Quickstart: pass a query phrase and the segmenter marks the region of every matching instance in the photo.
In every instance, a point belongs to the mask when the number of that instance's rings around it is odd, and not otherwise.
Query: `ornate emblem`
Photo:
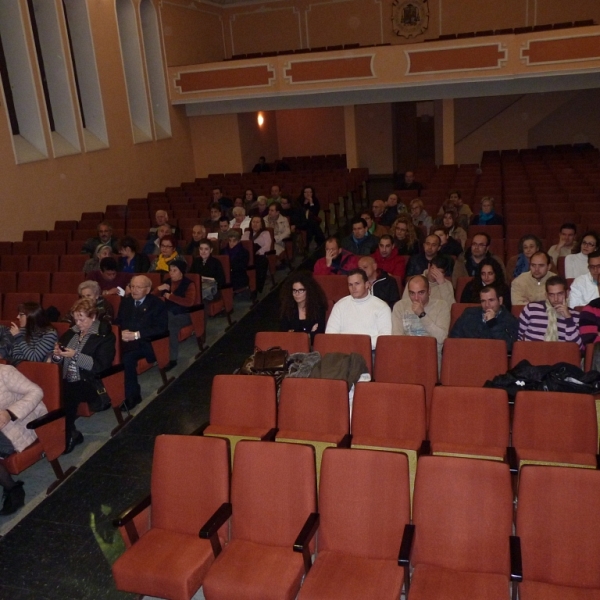
[[[428,28],[429,10],[428,0],[394,0],[392,6],[392,19],[394,34],[408,38],[416,36],[424,32]]]

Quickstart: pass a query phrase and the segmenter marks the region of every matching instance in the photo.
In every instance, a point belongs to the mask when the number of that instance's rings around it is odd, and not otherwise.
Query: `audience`
[[[482,198],[481,203],[481,208],[479,214],[474,215],[471,219],[471,225],[504,225],[503,217],[499,215],[495,212],[495,203],[494,198],[487,196]]]
[[[232,200],[224,196],[221,186],[215,186],[212,190],[212,202],[211,207],[214,203],[218,203],[222,212],[227,213],[233,206]]]
[[[591,301],[588,305],[583,307],[580,312],[579,329],[581,337],[581,341],[584,346],[588,344],[593,344],[600,341],[600,298]]]
[[[106,221],[101,221],[97,227],[97,237],[87,239],[83,245],[81,250],[81,254],[89,254],[91,257],[99,244],[110,246],[112,251],[116,253],[118,249],[117,246],[117,240],[112,238],[112,226]]]
[[[201,224],[195,224],[192,229],[192,240],[188,244],[185,249],[184,254],[194,256],[192,257],[197,257],[199,252],[199,245],[202,240],[206,239],[207,233],[205,226]]]
[[[392,225],[390,232],[393,236],[394,245],[399,255],[406,256],[411,256],[419,253],[421,244],[420,240],[423,239],[420,229],[416,230],[413,224],[410,215],[400,215]]]
[[[379,240],[373,235],[369,234],[367,227],[367,223],[362,217],[354,217],[351,221],[352,233],[343,239],[341,244],[343,249],[360,256],[367,256],[373,253],[377,248]]]
[[[542,251],[534,253],[530,260],[530,271],[525,272],[512,281],[511,286],[511,297],[512,305],[524,305],[536,301],[542,301],[546,299],[546,291],[545,284],[554,274],[550,271],[551,259],[547,253]]]
[[[406,205],[398,200],[398,195],[395,193],[390,193],[388,197],[385,210],[380,221],[381,225],[388,227],[391,227],[401,213],[407,213],[407,209]]]
[[[170,229],[169,229],[168,233],[172,234],[175,238],[179,240],[180,234],[179,228],[168,223],[169,217],[167,211],[163,210],[157,210],[155,214],[155,226],[151,227],[149,230],[147,238],[149,240],[155,240],[157,237],[157,232],[158,228],[164,225],[168,225]]]
[[[466,231],[473,215],[471,208],[463,202],[461,192],[457,190],[452,190],[449,194],[448,200],[452,205],[456,214],[456,223],[465,231]],[[452,236],[458,239],[455,235]],[[445,226],[449,226],[444,223]]]
[[[226,244],[228,240],[228,236],[230,229],[229,220],[226,216],[222,216],[219,220],[218,224],[219,228],[218,234],[217,238],[221,248]],[[241,236],[241,230],[240,232],[240,238]]]
[[[253,189],[249,188],[244,191],[243,206],[245,208],[247,215],[255,203],[257,199],[256,193]]]
[[[504,273],[499,263],[493,258],[489,257],[482,260],[478,265],[472,280],[466,284],[460,298],[460,303],[478,303],[480,300],[480,293],[483,288],[492,285],[497,290],[498,294],[503,300],[502,304],[506,309],[510,311],[512,306],[510,289],[505,282]]]
[[[120,257],[118,267],[118,271],[125,273],[144,273],[149,271],[150,267],[150,262],[147,254],[139,253],[137,240],[129,236],[125,236],[119,240],[119,251]]]
[[[253,173],[258,173],[269,172],[271,171],[271,167],[266,163],[266,160],[264,156],[260,156],[259,158],[259,162],[255,164],[252,170]]]
[[[365,210],[360,213],[360,217],[366,222],[367,226],[367,232],[378,239],[383,235],[388,232],[388,227],[384,226],[380,224],[375,220],[375,216],[373,211]]]
[[[372,255],[376,262],[378,267],[391,275],[399,276],[404,281],[406,268],[406,257],[398,255],[398,250],[393,245],[393,239],[391,235],[385,234],[380,238],[377,250]]]
[[[460,224],[457,218],[457,214],[455,210],[451,210],[443,213],[441,225],[448,230],[448,235],[459,242],[464,250],[467,239],[467,232],[468,224],[465,228]]]
[[[79,284],[77,292],[80,298],[88,300],[94,304],[96,309],[97,319],[100,321],[104,321],[111,323],[114,318],[114,310],[112,305],[102,296],[102,292],[99,284],[95,281],[91,280],[87,280]],[[69,322],[73,325],[72,314],[70,311],[63,319]]]
[[[562,256],[567,256],[573,253],[576,249],[575,237],[576,235],[576,226],[572,223],[564,223],[560,228],[558,243],[551,246],[548,252],[548,254],[556,267],[558,264],[558,258]]]
[[[170,263],[174,260],[180,257],[178,250],[177,250],[175,238],[171,235],[166,234],[160,240],[160,254],[155,258],[150,267],[149,272],[168,272]]]
[[[267,203],[269,207],[273,202],[278,202],[281,206],[283,199],[281,195],[281,189],[279,185],[273,183],[270,190],[270,194]]]
[[[213,247],[210,241],[205,239],[200,242],[198,249],[199,255],[193,260],[190,273],[201,275],[202,281],[202,300],[207,301],[214,300],[220,291],[226,283],[226,277],[221,262],[216,258],[212,256]],[[217,294],[214,293],[214,288],[213,281],[217,288]]]
[[[380,224],[384,214],[386,207],[384,201],[380,199],[377,199],[372,202],[371,211],[366,210],[364,212],[370,215],[372,220],[377,224]]]
[[[12,344],[9,360],[13,366],[23,361],[38,362],[45,362],[51,354],[58,337],[56,330],[51,324],[45,312],[37,302],[26,302],[18,305],[17,323],[11,322],[9,332]]]
[[[587,255],[588,268],[588,272],[575,278],[570,287],[569,301],[568,302],[570,308],[580,310],[591,302],[599,297],[600,263],[600,250],[597,250]]]
[[[233,219],[231,219],[229,225],[231,229],[238,229],[242,231],[242,233],[249,227],[250,221],[250,217],[246,216],[246,212],[244,208],[238,206],[234,206],[232,210]]]
[[[167,224],[163,224],[157,228],[156,237],[147,241],[143,249],[143,254],[150,255],[159,255],[161,242],[163,237],[169,235],[167,236],[173,237],[171,233],[171,227]]]
[[[420,182],[416,181],[414,177],[414,172],[411,170],[407,170],[404,174],[397,177],[394,184],[394,188],[398,190],[416,190],[419,194],[423,186]]]
[[[98,283],[103,295],[124,295],[131,278],[131,274],[126,272],[118,272],[118,267],[116,259],[112,257],[104,258],[100,261],[100,269],[89,274],[89,279]]]
[[[287,218],[281,214],[281,203],[274,201],[269,205],[267,215],[264,219],[265,226],[269,228],[273,229],[276,256],[278,256],[285,252],[285,245],[284,241],[292,236],[289,222]]]
[[[262,195],[257,198],[257,200],[250,212],[250,216],[258,216],[262,218],[266,217],[268,210],[268,198]]]
[[[588,255],[598,250],[598,245],[599,239],[597,234],[592,231],[588,231],[583,235],[580,247],[580,253],[566,255],[564,264],[565,276],[568,279],[572,279],[588,274]]]
[[[481,232],[474,235],[472,241],[471,245],[457,261],[454,277],[455,282],[459,276],[474,276],[476,270],[479,263],[485,258],[494,258],[504,271],[504,261],[498,256],[493,254],[488,250],[491,243],[491,237],[486,233]]]
[[[429,234],[430,229],[432,225],[432,220],[424,208],[423,202],[418,197],[410,202],[410,216],[411,216],[413,225],[417,228],[424,228],[425,234]]]
[[[358,262],[358,257],[350,252],[342,248],[337,237],[329,237],[325,243],[325,257],[318,259],[315,264],[314,271],[314,275],[346,275],[357,268]]]
[[[223,253],[229,257],[230,265],[230,277],[233,290],[237,292],[247,288],[249,284],[249,279],[247,274],[247,270],[249,263],[249,253],[241,243],[241,235],[239,230],[229,230],[227,233],[227,246],[224,246]]]
[[[388,304],[391,310],[400,297],[398,285],[394,278],[384,271],[378,269],[377,264],[372,256],[362,256],[358,262],[358,268],[363,270],[366,273],[370,289],[370,293]]]
[[[506,268],[507,275],[511,281],[520,275],[529,271],[530,269],[530,260],[533,255],[543,249],[541,241],[537,236],[530,234],[525,234],[519,241],[519,254],[510,258],[508,262]]]
[[[455,260],[463,253],[463,248],[460,242],[449,235],[449,228],[443,227],[434,227],[432,230],[432,234],[437,235],[440,240],[441,244],[439,252],[440,254],[450,256]]]
[[[422,274],[428,269],[433,259],[439,254],[439,250],[441,246],[441,241],[438,236],[433,234],[427,236],[423,245],[423,252],[411,256],[408,262],[406,272],[407,277],[411,277],[415,275]],[[451,275],[453,270],[454,262],[451,257],[445,256],[445,270],[446,274]]]
[[[439,254],[432,259],[428,269],[422,273],[427,277],[429,284],[429,295],[431,299],[443,300],[450,306],[455,303],[455,296],[454,289],[451,282],[445,277],[446,269],[448,262],[446,257]],[[402,298],[405,299],[409,297],[407,287],[405,287]]]
[[[100,267],[100,261],[107,257],[112,257],[113,253],[112,247],[107,244],[100,244],[96,246],[94,252],[94,256],[85,262],[83,268],[83,272],[87,275],[94,271],[97,271]]]

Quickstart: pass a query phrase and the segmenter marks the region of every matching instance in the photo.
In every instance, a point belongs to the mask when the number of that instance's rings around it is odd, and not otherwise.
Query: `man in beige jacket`
[[[532,255],[530,262],[530,271],[524,272],[512,281],[511,286],[511,301],[513,306],[520,305],[525,305],[531,302],[546,300],[546,293],[545,284],[547,279],[554,275],[550,270],[551,264],[551,260],[549,256],[546,252],[540,251]]]

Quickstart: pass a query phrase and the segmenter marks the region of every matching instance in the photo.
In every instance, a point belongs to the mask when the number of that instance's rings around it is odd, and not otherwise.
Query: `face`
[[[400,240],[404,240],[407,236],[408,230],[408,226],[404,223],[398,223],[396,227],[395,232],[396,238]]]
[[[429,299],[429,292],[425,283],[420,277],[410,280],[408,287],[410,300],[413,302],[421,302],[424,306],[428,303]]]
[[[251,227],[254,232],[260,231],[262,227],[263,222],[261,218],[259,217],[253,217],[251,220]]]
[[[90,327],[95,319],[95,316],[91,317],[87,316],[84,312],[79,311],[72,314],[76,325],[83,331],[87,331]]]
[[[431,260],[437,253],[439,249],[440,245],[440,239],[436,236],[428,236],[424,243],[424,252],[428,260]]]
[[[372,205],[372,209],[375,216],[376,217],[378,217],[382,215],[385,209],[385,203],[381,200],[375,200]]]
[[[560,231],[560,241],[567,247],[572,245],[574,241],[575,235],[575,230],[566,228],[565,228]]]
[[[496,290],[491,290],[489,291],[480,293],[480,298],[482,309],[484,312],[489,310],[493,310],[494,314],[497,314],[502,304],[502,298],[498,298]]]
[[[411,204],[410,208],[411,214],[413,217],[417,217],[420,215],[421,211],[421,207],[417,204]]]
[[[164,257],[168,257],[172,255],[173,253],[174,248],[173,243],[169,240],[165,241],[160,243],[160,251],[163,256]]]
[[[275,198],[279,197],[280,193],[280,189],[278,185],[273,185],[271,188],[271,197]]]
[[[82,299],[86,299],[91,301],[95,303],[98,297],[91,288],[83,288],[81,291],[80,296]]]
[[[260,212],[264,212],[266,208],[266,201],[264,200],[259,200],[261,201],[257,201],[257,205],[258,209]]]
[[[305,188],[303,192],[305,200],[306,199],[312,199],[313,195],[312,189],[310,188]]]
[[[245,214],[243,213],[239,213],[234,216],[235,220],[237,223],[241,223],[244,219],[245,218]]]
[[[414,180],[414,173],[411,171],[407,171],[405,174],[405,181],[407,184],[411,184]]]
[[[279,213],[276,206],[272,205],[270,205],[268,210],[268,214],[271,219],[275,220],[279,217]]]
[[[234,200],[234,207],[242,207],[244,206],[244,202],[242,198],[240,197],[236,197]]]
[[[215,208],[211,208],[210,210],[211,220],[216,221],[218,221],[221,216],[221,211]]]
[[[129,258],[135,255],[134,254],[133,250],[129,247],[123,247],[119,249],[119,254],[123,257]]]
[[[288,209],[292,206],[287,198],[282,198],[281,203],[282,208],[284,209]]]
[[[548,287],[546,294],[549,302],[555,308],[565,304],[566,292],[564,286],[560,284],[554,285]]]
[[[523,253],[526,257],[526,258],[530,259],[533,254],[539,250],[535,241],[533,240],[527,240],[523,242]]]
[[[445,232],[444,230],[437,230],[433,232],[433,233],[439,237],[441,241],[442,245],[446,244],[448,240],[448,236]]]
[[[163,211],[157,211],[155,215],[156,222],[159,227],[167,222],[167,214]]]
[[[484,265],[481,269],[481,280],[484,285],[488,285],[494,282],[496,278],[495,273],[491,265]]]
[[[253,201],[253,195],[252,190],[249,189],[245,191],[245,198],[247,202]]]
[[[360,223],[355,223],[352,228],[353,230],[353,234],[356,239],[361,239],[365,236],[366,232],[366,229],[363,223],[359,222]]]
[[[358,265],[359,268],[364,270],[369,280],[373,279],[375,275],[377,270],[377,266],[374,260],[368,257],[364,257],[359,260]]]
[[[135,300],[140,300],[144,298],[150,291],[152,285],[148,285],[144,278],[137,277],[133,277],[130,284],[131,292],[131,297]]]
[[[336,241],[327,241],[325,245],[326,253],[326,254],[333,253],[335,257],[336,256],[340,254],[341,250],[342,249],[338,247],[338,245]]]
[[[229,229],[229,222],[225,221],[223,221],[219,223],[219,230],[224,233],[225,231],[226,233]]]
[[[389,257],[391,254],[393,246],[391,240],[385,239],[381,239],[378,246],[379,247],[379,251],[382,257],[385,258]]]
[[[212,191],[212,195],[213,201],[219,201],[222,197],[223,195],[220,189],[213,189]]]
[[[111,237],[112,231],[109,227],[105,225],[101,225],[98,229],[98,236],[101,241],[101,242],[106,243]]]
[[[478,259],[482,259],[485,255],[488,249],[487,240],[484,236],[480,235],[475,235],[472,242],[471,247],[471,251],[473,258]]]
[[[485,214],[489,214],[493,209],[493,205],[491,201],[487,200],[483,201],[482,201],[481,205],[482,211]]]
[[[157,237],[160,239],[166,235],[171,233],[171,227],[168,225],[161,225],[157,230]]]
[[[366,221],[367,225],[367,229],[368,229],[372,226],[373,222],[372,218],[371,218],[370,214],[366,213],[362,214],[359,216]]]
[[[530,270],[533,277],[538,280],[542,279],[547,273],[549,269],[549,265],[545,256],[537,254],[533,256],[530,261]]]
[[[212,251],[212,247],[208,244],[200,244],[199,249],[199,254],[202,259],[205,260],[210,256]]]
[[[600,277],[600,257],[595,258],[588,258],[588,268],[592,277],[594,281],[598,281]]]
[[[102,276],[105,280],[110,281],[114,280],[116,278],[117,272],[116,270],[105,270],[103,271],[102,272]]]
[[[192,236],[194,241],[197,242],[206,237],[206,231],[204,227],[200,225],[197,225],[193,227],[192,232]]]
[[[449,197],[450,202],[456,206],[460,205],[461,201],[461,200],[456,192],[452,193],[451,193]]]
[[[294,300],[299,304],[302,304],[306,302],[306,290],[303,284],[299,282],[292,283],[292,292]]]
[[[369,286],[368,282],[364,281],[361,275],[356,274],[348,277],[348,286],[350,294],[353,298],[358,299],[365,298],[368,294]]]
[[[169,268],[169,275],[172,281],[179,281],[183,278],[183,274],[180,269],[176,266],[170,265]]]
[[[110,247],[105,247],[100,250],[100,251],[98,255],[99,259],[110,257],[112,255],[112,251]]]
[[[451,229],[454,225],[454,220],[451,214],[446,213],[443,217],[443,226]]]
[[[393,207],[397,206],[398,202],[398,198],[396,194],[391,194],[388,196],[387,203],[388,207]]]
[[[582,241],[581,246],[581,250],[582,254],[587,255],[596,250],[596,240],[591,236],[585,236]]]
[[[19,312],[17,316],[19,323],[19,327],[23,328],[24,327],[26,326],[27,315],[23,312]]]
[[[229,237],[228,240],[228,244],[229,248],[233,248],[241,241],[234,237]]]

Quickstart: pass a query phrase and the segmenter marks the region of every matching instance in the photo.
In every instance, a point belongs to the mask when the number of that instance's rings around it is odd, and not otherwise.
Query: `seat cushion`
[[[518,448],[517,451],[519,461],[535,461],[547,463],[557,463],[564,464],[583,465],[596,468],[596,456],[592,454],[572,452],[563,452],[547,450],[524,449]]]
[[[203,592],[206,600],[292,600],[297,594],[304,571],[302,554],[293,552],[292,547],[273,547],[238,539],[232,541],[215,561],[204,581]]]
[[[336,433],[322,433],[305,431],[287,430],[282,429],[277,432],[276,439],[280,440],[286,439],[308,441],[321,442],[336,444],[340,442],[344,434]]]
[[[175,600],[189,600],[199,588],[214,558],[210,542],[194,536],[158,529],[151,529],[135,544],[124,553],[113,565],[113,571],[116,587],[120,590]]]
[[[506,453],[506,447],[486,446],[478,446],[463,444],[465,445],[443,442],[431,443],[432,454],[441,453],[463,455],[471,455],[475,456],[496,458],[502,460]]]
[[[242,437],[255,438],[259,439],[268,433],[269,429],[267,428],[241,427],[222,425],[209,425],[204,432],[205,435],[222,436],[238,436]]]
[[[460,572],[433,566],[420,564],[416,566],[413,572],[410,591],[410,600],[464,600],[468,598],[475,600],[509,600],[509,580],[507,576],[497,574],[464,572]]]
[[[361,435],[359,436],[353,436],[352,441],[352,446],[363,446],[400,449],[419,450],[423,440],[412,439],[414,440],[406,439],[385,438],[366,436]]]
[[[330,551],[320,551],[314,564],[307,576],[299,594],[299,600],[314,600],[326,598],[330,600],[362,600],[369,598],[380,600],[398,600],[403,584],[404,569],[398,566],[396,560],[380,560],[357,557]]]
[[[530,581],[523,581],[519,586],[519,598],[522,600],[600,600],[600,590],[596,589],[590,589],[569,587],[540,582]]]

